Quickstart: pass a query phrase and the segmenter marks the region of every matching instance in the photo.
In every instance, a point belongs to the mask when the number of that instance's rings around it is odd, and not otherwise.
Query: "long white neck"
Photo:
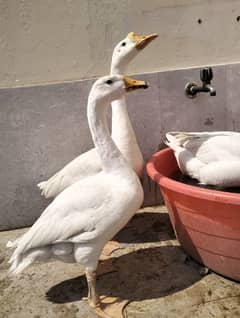
[[[130,164],[135,171],[139,176],[142,174],[144,163],[143,157],[137,141],[136,136],[131,123],[128,113],[127,109],[126,100],[123,96],[122,98],[111,103],[112,109],[112,137],[124,157]],[[125,70],[126,66],[122,65],[115,65],[112,60],[111,69],[111,75],[116,75],[125,74]]]
[[[88,109],[87,113],[88,117],[88,121],[92,137],[96,148],[101,159],[102,165],[103,170],[107,172],[114,170],[115,171],[119,169],[123,169],[125,167],[129,169],[124,158],[111,137],[107,126],[106,119],[106,104],[94,98],[94,96],[90,96],[88,102]]]

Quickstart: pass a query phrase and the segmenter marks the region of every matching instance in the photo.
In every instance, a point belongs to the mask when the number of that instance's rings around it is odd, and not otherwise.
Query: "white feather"
[[[240,186],[240,133],[228,131],[221,131],[217,132],[169,132],[166,134],[167,142],[166,142],[169,147],[173,149],[176,158],[181,171],[190,176],[197,179],[200,183],[218,186],[219,187],[225,187]]]
[[[125,93],[125,85],[121,76],[99,78],[94,85],[89,96],[88,109],[89,124],[93,138],[103,164],[103,170],[99,173],[76,182],[60,193],[46,209],[30,229],[20,238],[10,244],[16,248],[10,259],[11,266],[10,271],[17,274],[35,261],[46,261],[53,257],[67,262],[71,261],[83,264],[86,268],[94,270],[96,269],[99,256],[103,247],[130,219],[141,205],[143,198],[143,189],[136,174],[125,160],[110,137],[104,118],[104,109],[108,103],[108,99],[113,99]],[[113,82],[112,86],[105,84],[108,78]],[[98,101],[102,99],[103,105]]]
[[[41,194],[47,198],[51,198],[56,196],[72,184],[79,180],[96,174],[101,171],[101,162],[98,154],[95,148],[94,148],[79,156],[66,165],[66,166],[49,179],[49,180],[41,182],[38,185],[41,191]]]
[[[91,149],[90,151],[82,154],[69,163],[52,177],[48,180],[39,183],[38,186],[41,191],[41,194],[47,198],[52,198],[56,196],[69,186],[79,180],[97,173],[102,170],[102,167],[100,159],[95,149]],[[142,174],[144,166],[144,160],[140,149],[127,111],[125,98],[123,96],[122,98],[112,103],[112,137],[120,151],[139,176]],[[137,43],[134,38],[128,35],[126,38],[117,44],[113,51],[111,67],[111,75],[120,74],[125,74],[126,67],[129,63],[140,51],[137,47]],[[122,46],[122,42],[124,42],[125,46]]]

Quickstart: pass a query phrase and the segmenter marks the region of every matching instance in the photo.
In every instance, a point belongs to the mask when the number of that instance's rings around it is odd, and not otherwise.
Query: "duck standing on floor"
[[[102,168],[100,159],[95,147],[77,157],[49,179],[38,184],[42,194],[47,198],[54,198],[65,189],[72,184],[79,180],[98,173]],[[144,165],[144,160],[135,135],[127,110],[125,98],[124,96],[119,99],[112,102],[112,137],[114,141],[126,160],[128,161],[138,175],[141,176]],[[132,59],[154,39],[157,37],[157,34],[152,34],[144,36],[139,36],[132,32],[131,31],[125,39],[118,43],[113,52],[111,67],[111,75],[125,74],[126,68]]]
[[[240,133],[228,131],[218,131],[216,132],[169,132],[165,135],[167,139],[166,143],[174,152],[178,165],[182,173],[196,179],[202,184],[211,185],[223,188],[240,186]]]
[[[147,88],[147,83],[118,75],[103,77],[96,81],[91,90],[88,100],[88,121],[94,144],[101,160],[102,171],[94,175],[74,183],[55,198],[29,230],[12,244],[15,249],[10,260],[11,266],[10,271],[17,274],[36,261],[46,261],[51,258],[55,258],[65,262],[76,262],[82,264],[85,268],[89,291],[88,296],[89,304],[102,313],[108,306],[101,308],[100,299],[96,290],[96,270],[100,254],[104,246],[130,219],[141,206],[143,199],[143,190],[137,175],[116,146],[110,135],[106,122],[106,108],[111,102],[124,96],[126,92],[141,88]],[[102,314],[102,318],[110,316]]]

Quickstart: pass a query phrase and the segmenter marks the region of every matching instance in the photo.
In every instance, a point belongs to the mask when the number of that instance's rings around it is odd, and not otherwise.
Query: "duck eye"
[[[114,82],[112,80],[108,80],[107,79],[106,84],[110,85]]]
[[[126,44],[126,42],[124,42],[120,45],[125,46]]]

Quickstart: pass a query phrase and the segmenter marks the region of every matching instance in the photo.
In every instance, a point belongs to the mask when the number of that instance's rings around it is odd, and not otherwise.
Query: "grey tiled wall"
[[[31,225],[49,202],[42,198],[36,186],[38,182],[47,178],[80,153],[92,147],[92,143],[86,119],[86,106],[88,93],[92,84],[92,80],[85,81],[41,86],[6,89],[0,89],[0,140],[1,158],[0,181],[0,230]],[[154,152],[163,147],[164,132],[171,130],[202,131],[225,130],[240,130],[240,107],[239,103],[240,95],[239,83],[240,75],[240,64],[213,67],[214,77],[213,84],[217,91],[217,97],[211,97],[207,94],[201,94],[195,99],[188,99],[184,93],[184,86],[189,81],[199,81],[199,69],[191,69],[139,75],[135,77],[147,80],[151,84],[148,90],[134,92],[128,96],[129,111],[145,160],[149,158]],[[143,180],[145,195],[145,205],[160,203],[161,199],[157,187],[144,175]]]

